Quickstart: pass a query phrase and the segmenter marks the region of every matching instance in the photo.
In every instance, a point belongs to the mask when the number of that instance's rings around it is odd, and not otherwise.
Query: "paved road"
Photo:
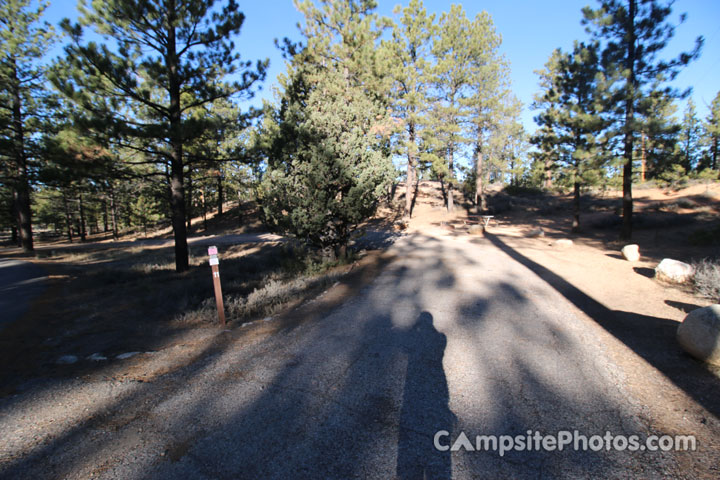
[[[554,434],[560,430],[577,430],[581,435],[649,434],[623,390],[616,367],[609,362],[597,340],[586,334],[564,297],[488,241],[414,236],[399,239],[392,249],[399,257],[357,295],[328,314],[272,335],[232,344],[185,369],[152,382],[131,382],[70,380],[0,401],[0,437],[7,443],[0,455],[0,477],[21,478],[209,479],[214,478],[504,478],[653,477],[677,473],[668,455],[609,451],[511,451],[502,456],[493,451],[437,451],[432,444],[437,431],[448,431],[441,444],[453,443],[463,432],[474,442],[476,435],[527,435],[528,431]]]
[[[42,292],[46,286],[44,281],[47,274],[44,269],[30,262],[0,258],[0,330],[22,316],[28,310],[31,300]]]

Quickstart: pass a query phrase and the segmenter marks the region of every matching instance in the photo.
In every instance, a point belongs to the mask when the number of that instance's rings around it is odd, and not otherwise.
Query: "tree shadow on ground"
[[[500,266],[489,257],[430,238],[411,238],[376,280],[333,309],[264,336],[238,335],[205,350],[183,369],[151,382],[100,383],[83,388],[110,388],[106,401],[93,405],[86,417],[61,424],[24,453],[13,436],[0,468],[0,475],[8,478],[105,476],[119,478],[438,478],[491,476],[513,478],[576,474],[617,476],[628,457],[614,452],[515,452],[505,457],[493,452],[438,451],[434,447],[434,434],[441,429],[449,432],[452,442],[461,427],[469,434],[518,434],[541,429],[551,434],[558,429],[592,425],[592,435],[613,427],[632,434],[637,427],[584,360],[567,366],[584,346],[565,334],[551,316],[537,314],[527,292],[514,284],[522,274],[517,267],[499,281],[488,281],[469,290],[463,282],[464,269],[471,265],[481,272]],[[68,385],[58,385],[57,391],[28,394],[0,402],[0,427],[11,428],[9,417],[19,418],[44,403],[68,402]],[[459,292],[461,302],[447,300]],[[444,255],[458,259],[449,264]],[[69,388],[81,388],[80,380]]]
[[[682,351],[676,340],[677,322],[666,319],[610,309],[586,294],[560,276],[526,257],[502,241],[498,235],[487,234],[486,238],[509,256],[536,274],[602,327],[660,371],[675,384],[716,417],[720,417],[720,379]]]

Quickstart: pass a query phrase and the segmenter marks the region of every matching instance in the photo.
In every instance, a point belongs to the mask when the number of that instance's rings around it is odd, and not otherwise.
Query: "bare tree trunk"
[[[31,220],[30,189],[24,139],[25,135],[21,103],[20,83],[17,74],[17,70],[14,58],[10,61],[12,80],[11,92],[12,96],[12,121],[14,133],[13,144],[13,154],[15,162],[15,176],[13,188],[13,200],[20,243],[24,252],[32,252],[34,249]]]
[[[114,240],[117,240],[119,238],[119,234],[117,220],[117,207],[115,199],[115,191],[113,186],[111,184],[110,193],[110,204],[111,222],[113,237]]]
[[[66,222],[67,232],[67,236],[70,243],[74,242],[73,241],[72,226],[72,217],[67,198],[66,194],[63,192],[62,196]]]
[[[572,232],[576,233],[580,231],[580,184],[577,178],[574,184],[573,209],[573,213]]]
[[[640,179],[643,184],[646,178],[646,137],[645,132],[641,132],[641,166]]]
[[[408,126],[409,138],[407,173],[405,200],[405,218],[410,219],[412,215],[413,198],[412,191],[415,180],[415,159],[412,150],[415,144],[415,125],[411,121]]]
[[[626,69],[628,73],[625,112],[624,164],[623,169],[623,220],[620,238],[626,240],[632,239],[632,227],[633,205],[632,191],[633,153],[633,138],[632,123],[634,119],[634,99],[636,86],[635,69],[636,58],[635,45],[635,33],[634,22],[636,14],[636,0],[629,0],[628,24],[626,26],[626,34],[628,38],[628,48],[626,60]]]
[[[239,187],[237,192],[238,202],[238,225],[242,227],[243,221],[242,208],[242,196],[240,188]]]
[[[448,213],[453,213],[454,209],[454,196],[453,191],[454,169],[454,153],[452,147],[449,151],[449,160],[448,164],[449,168],[449,179],[447,189],[447,209]]]
[[[200,192],[202,211],[203,223],[203,227],[206,232],[208,228],[207,223],[207,212],[204,187]]]
[[[186,198],[187,226],[186,226],[188,234],[192,233],[192,219],[194,211],[193,204],[192,205],[193,197],[193,186],[192,171],[193,170],[189,169],[186,177],[187,183]]]
[[[479,148],[477,152],[476,166],[475,197],[476,213],[480,214],[486,211],[486,198],[484,188],[484,156]]]
[[[83,199],[82,193],[78,193],[79,209],[79,234],[81,242],[86,242],[86,230],[85,215]]]
[[[187,230],[185,224],[186,213],[183,178],[183,161],[182,118],[180,100],[180,89],[177,52],[176,47],[176,34],[175,30],[176,8],[175,0],[169,0],[167,7],[169,14],[166,43],[167,47],[166,63],[169,73],[168,77],[170,106],[169,110],[170,132],[171,180],[170,184],[171,196],[172,226],[173,225],[176,272],[183,272],[189,270],[189,256],[187,240]]]
[[[102,210],[103,228],[103,232],[106,233],[109,231],[109,220],[108,203],[106,198],[103,198],[102,203]]]
[[[217,216],[218,218],[222,217],[223,213],[223,199],[224,195],[223,188],[223,181],[222,173],[219,169],[217,180],[217,190],[218,194],[217,201]],[[205,218],[204,216],[204,221],[206,221]]]

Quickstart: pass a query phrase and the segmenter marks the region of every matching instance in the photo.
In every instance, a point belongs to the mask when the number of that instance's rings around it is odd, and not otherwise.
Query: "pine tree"
[[[702,162],[703,167],[715,170],[720,169],[720,163],[718,163],[718,151],[720,147],[720,92],[717,93],[710,106],[710,111],[702,126],[702,136],[705,149]]]
[[[701,127],[697,115],[695,105],[692,99],[688,99],[683,118],[680,137],[682,152],[682,165],[687,174],[697,168],[698,154],[699,156]]]
[[[499,52],[501,37],[495,30],[492,19],[487,12],[480,12],[471,24],[468,34],[472,51],[470,57],[470,72],[467,97],[461,100],[461,104],[467,108],[470,133],[474,143],[474,183],[473,188],[474,202],[478,213],[487,210],[485,189],[489,168],[493,161],[492,152],[490,148],[491,139],[497,136],[502,126],[509,118],[514,124],[514,118],[520,111],[520,105],[512,96],[509,86],[509,67]],[[515,139],[509,131],[511,136],[505,138],[509,141]]]
[[[559,49],[554,51],[544,71],[540,72],[544,89],[536,98],[536,108],[545,107],[545,111],[538,116],[538,121],[546,129],[539,132],[549,132],[550,138],[536,138],[536,143],[547,143],[552,140],[559,152],[557,164],[560,174],[566,177],[568,182],[573,188],[573,216],[572,231],[577,232],[580,228],[580,199],[581,187],[595,182],[600,176],[599,171],[602,167],[601,144],[599,137],[606,127],[606,122],[602,115],[601,104],[605,94],[603,78],[599,70],[598,45],[580,43],[576,42],[572,53],[564,53]]]
[[[377,74],[384,71],[383,49],[377,48],[383,24],[373,12],[374,1],[352,1],[345,3],[323,1],[320,9],[310,2],[299,3],[298,8],[305,13],[306,24],[303,30],[307,43],[305,47],[287,45],[286,53],[292,56],[287,75],[279,78],[283,91],[279,108],[266,112],[262,130],[270,138],[258,140],[259,148],[268,157],[268,166],[258,191],[265,221],[271,229],[290,234],[324,251],[328,257],[343,256],[352,234],[358,225],[374,213],[395,172],[382,140],[392,132],[386,109],[388,78]]]
[[[73,41],[67,49],[66,70],[54,77],[54,83],[67,95],[92,114],[94,122],[116,132],[124,147],[134,149],[155,161],[167,165],[172,224],[174,234],[176,271],[181,272],[189,269],[186,224],[186,202],[184,186],[185,145],[205,128],[204,122],[188,117],[188,111],[219,99],[240,93],[249,95],[254,82],[263,79],[267,62],[258,62],[253,69],[251,62],[240,62],[231,38],[239,33],[245,18],[235,2],[230,0],[221,8],[216,8],[213,1],[201,0],[95,0],[89,7],[85,1],[81,2],[81,25],[72,25],[65,19],[63,27]],[[99,33],[113,38],[118,47],[116,54],[107,46],[82,41],[83,26],[93,26]],[[223,76],[239,72],[241,80],[230,84],[221,82]],[[88,90],[103,95],[106,102],[100,103],[87,95]]]
[[[13,210],[21,245],[25,252],[33,251],[32,216],[30,199],[32,162],[37,156],[36,138],[42,127],[41,119],[44,93],[44,69],[41,62],[54,37],[53,29],[45,22],[41,22],[41,18],[49,3],[39,1],[36,9],[30,0],[3,0],[0,4],[0,179],[12,187]]]
[[[393,67],[391,75],[393,80],[394,114],[404,121],[404,133],[400,136],[401,150],[407,158],[405,202],[404,216],[410,219],[412,212],[412,202],[417,186],[417,167],[419,155],[419,141],[422,134],[424,115],[429,101],[428,94],[429,83],[428,72],[430,68],[429,57],[436,28],[434,23],[435,15],[428,15],[421,0],[411,0],[410,4],[402,10],[399,6],[394,10],[396,14],[402,13],[399,24],[394,26],[391,43],[387,47],[396,63]]]
[[[428,120],[435,137],[428,139],[432,148],[431,159],[435,176],[440,179],[444,188],[447,210],[451,214],[454,210],[454,189],[457,183],[455,171],[456,165],[456,156],[462,146],[470,141],[464,128],[468,113],[467,106],[461,103],[461,99],[468,88],[471,76],[474,49],[473,41],[468,34],[472,28],[461,5],[452,5],[450,11],[442,14],[438,27],[439,34],[433,45],[432,52],[436,62],[432,72],[432,88],[435,96]]]
[[[666,61],[656,58],[674,34],[674,27],[665,21],[671,12],[671,8],[654,0],[599,0],[600,7],[594,10],[589,7],[583,9],[584,23],[595,39],[603,42],[602,56],[606,77],[616,79],[615,95],[608,103],[609,108],[616,107],[615,113],[618,131],[623,137],[622,153],[623,157],[623,222],[620,237],[629,240],[632,235],[633,198],[632,191],[634,145],[643,128],[639,123],[645,108],[643,97],[651,88],[658,89],[658,83],[675,77],[682,67],[698,55],[702,44],[702,38],[698,38],[695,49],[689,53],[683,53],[673,60]],[[676,95],[669,87],[664,90],[669,95]]]
[[[661,177],[668,171],[681,162],[679,144],[679,133],[681,128],[675,119],[677,108],[672,98],[663,91],[653,91],[645,97],[646,106],[642,120],[642,128],[639,141],[636,150],[636,157],[640,158],[642,164],[644,159],[647,177],[651,179],[656,179]]]

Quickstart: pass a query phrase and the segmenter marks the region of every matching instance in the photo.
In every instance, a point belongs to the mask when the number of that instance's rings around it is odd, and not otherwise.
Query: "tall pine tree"
[[[392,69],[394,108],[394,114],[404,121],[404,130],[400,137],[400,148],[407,158],[404,217],[411,218],[412,203],[417,183],[417,167],[419,155],[419,144],[426,112],[428,107],[429,71],[431,66],[429,57],[436,28],[434,14],[428,15],[421,0],[412,0],[406,8],[397,7],[394,13],[402,13],[399,23],[394,26],[391,43],[387,46],[395,63]]]
[[[31,0],[3,0],[0,4],[0,181],[12,187],[13,211],[22,248],[26,252],[33,251],[32,218],[30,199],[31,185],[31,164],[38,154],[36,141],[42,126],[43,97],[46,91],[44,87],[45,72],[41,62],[53,39],[53,29],[40,19],[49,3],[41,1],[34,9]]]
[[[623,175],[623,221],[620,237],[629,240],[632,235],[633,198],[632,194],[634,146],[643,129],[640,123],[646,104],[643,99],[650,88],[658,88],[658,80],[672,80],[686,64],[699,54],[703,38],[698,38],[694,50],[667,61],[658,58],[658,54],[664,49],[674,32],[674,27],[666,21],[672,11],[669,5],[662,4],[656,0],[599,0],[599,9],[583,8],[583,22],[594,38],[603,43],[602,58],[607,78],[616,79],[615,95],[609,98],[608,109],[614,108],[617,130],[622,137]],[[664,89],[668,95],[677,95],[669,86]]]
[[[718,163],[718,151],[720,147],[720,92],[717,93],[710,106],[710,111],[702,126],[703,131],[702,136],[705,147],[702,162],[702,166],[714,170],[720,169],[720,163]]]
[[[62,25],[73,41],[67,49],[66,71],[54,77],[54,82],[67,95],[92,114],[92,120],[116,132],[124,139],[136,139],[140,142],[127,141],[124,146],[135,149],[167,166],[172,224],[174,234],[176,271],[181,272],[189,269],[186,222],[186,202],[184,186],[184,171],[186,167],[185,145],[206,127],[202,121],[188,116],[188,111],[216,100],[238,94],[249,94],[254,83],[264,78],[267,62],[258,62],[254,68],[250,62],[242,62],[231,39],[239,33],[245,18],[234,1],[230,0],[221,8],[217,8],[213,0],[95,0],[89,5],[83,0],[80,5],[82,16],[78,25],[71,25],[67,19]],[[92,26],[100,33],[114,39],[117,49],[82,40],[83,26]],[[102,94],[106,100],[102,105],[86,95],[87,90]],[[239,80],[230,84],[222,82],[223,76],[238,74]]]

